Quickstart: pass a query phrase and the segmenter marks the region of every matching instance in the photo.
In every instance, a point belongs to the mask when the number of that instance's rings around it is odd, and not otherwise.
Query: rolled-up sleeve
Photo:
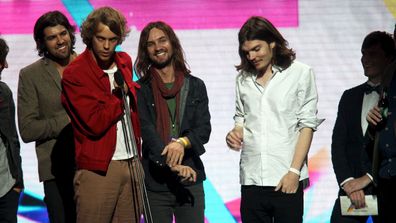
[[[318,126],[325,120],[317,118],[317,109],[318,97],[314,73],[310,67],[305,73],[304,71],[299,82],[299,88],[298,92],[297,97],[299,108],[297,112],[298,122],[297,127],[299,130],[303,128],[310,128],[316,131]]]
[[[236,109],[234,118],[235,124],[235,126],[239,126],[242,127],[244,126],[244,122],[245,114],[243,105],[242,101],[240,97],[240,88],[242,76],[241,77],[241,74],[237,76],[236,81]]]

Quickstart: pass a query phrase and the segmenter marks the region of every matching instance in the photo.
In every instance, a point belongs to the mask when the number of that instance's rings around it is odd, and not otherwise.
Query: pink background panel
[[[195,1],[169,0],[169,1],[142,0],[133,2],[124,0],[123,1],[91,0],[91,4],[96,8],[101,6],[110,5],[120,10],[127,18],[130,26],[136,26],[140,31],[148,22],[162,20],[169,24],[176,29],[213,29],[236,28],[240,28],[245,21],[251,16],[258,15],[266,17],[278,27],[294,27],[298,26],[298,0],[279,0],[265,1],[261,0],[239,1],[228,1],[224,0],[220,1],[207,0]]]
[[[55,0],[38,0],[34,1],[24,0],[0,0],[0,13],[1,17],[0,22],[0,34],[22,34],[33,33],[34,25],[36,21],[41,15],[50,10],[58,10],[65,14],[73,25],[75,24],[67,10],[64,6],[61,1]]]

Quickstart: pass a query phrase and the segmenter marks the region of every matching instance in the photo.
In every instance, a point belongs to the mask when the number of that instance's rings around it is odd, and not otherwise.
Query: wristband
[[[294,173],[298,175],[299,177],[300,175],[300,171],[292,167],[291,168],[290,166],[289,171]]]
[[[184,140],[181,139],[183,138],[179,138],[175,141],[180,144],[181,144],[185,149],[187,145],[186,144]]]

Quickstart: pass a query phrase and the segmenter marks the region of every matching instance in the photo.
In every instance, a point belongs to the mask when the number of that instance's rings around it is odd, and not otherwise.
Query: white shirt
[[[121,160],[128,159],[134,156],[132,155],[134,154],[128,154],[126,149],[126,145],[123,128],[122,127],[122,122],[120,119],[117,123],[116,144],[116,149],[113,155],[112,160]],[[117,66],[114,66],[114,67],[108,70],[104,70],[104,72],[108,74],[111,87],[111,91],[115,89],[114,82],[114,75],[117,70],[118,70]],[[126,127],[126,131],[130,138],[134,139],[133,133],[129,133],[128,129]],[[129,139],[128,142],[132,151],[133,151],[133,146],[135,146],[135,143],[132,143]],[[127,96],[127,102],[129,103],[129,96]],[[124,120],[126,117],[124,113],[124,115]],[[128,105],[129,108],[129,104]]]
[[[278,67],[272,66],[273,76],[267,83],[266,86],[261,86],[256,80],[256,75],[242,71],[237,77],[236,82],[236,113],[234,117],[236,126],[242,126],[244,134],[240,165],[240,181],[241,185],[275,186],[279,183],[280,179],[287,173],[292,161],[299,134],[300,128],[307,127],[316,130],[317,126],[324,120],[317,119],[317,103],[318,99],[314,75],[312,69],[306,65],[296,61],[294,61],[290,67],[282,71]],[[308,170],[305,162],[301,170],[300,180],[308,178]]]
[[[372,91],[372,92],[368,94],[364,94],[362,106],[361,119],[361,121],[362,131],[364,135],[366,131],[368,126],[368,121],[367,123],[366,117],[370,109],[371,109],[376,105],[377,105],[379,99],[379,95],[376,91]],[[370,85],[374,87],[377,86],[370,82],[366,82]]]

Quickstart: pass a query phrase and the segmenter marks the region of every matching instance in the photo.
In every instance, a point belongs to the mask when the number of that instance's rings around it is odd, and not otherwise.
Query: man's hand
[[[173,167],[181,164],[184,156],[184,150],[185,148],[180,143],[173,141],[166,146],[161,154],[162,155],[166,155],[166,162],[169,167]]]
[[[123,87],[124,93],[127,94],[129,90],[127,85],[124,81]],[[118,85],[114,79],[114,82],[113,83],[115,88],[117,89],[118,88],[122,88],[119,86]]]
[[[363,176],[355,179],[353,179],[345,183],[342,187],[348,196],[352,193],[363,189],[368,186],[371,182],[371,179],[366,175]]]
[[[353,192],[349,195],[348,196],[355,208],[358,209],[366,207],[365,199],[365,195],[363,191],[364,190],[358,190]]]
[[[275,189],[275,191],[281,190],[284,193],[290,194],[292,193],[296,193],[297,190],[299,185],[299,175],[289,171],[288,173],[284,175],[280,181]]]
[[[243,136],[243,128],[241,127],[234,127],[226,136],[226,140],[227,146],[231,149],[238,151],[242,148]]]
[[[191,182],[196,182],[197,173],[196,175],[196,173],[191,167],[182,165],[176,165],[172,167],[171,166],[171,170],[178,173],[178,176],[182,177],[182,181],[186,181],[187,180]]]
[[[379,107],[376,105],[369,111],[366,117],[366,119],[370,125],[375,126],[379,123],[382,119],[381,113]]]
[[[21,193],[22,189],[23,188],[14,187],[13,190],[17,192],[17,193]]]

